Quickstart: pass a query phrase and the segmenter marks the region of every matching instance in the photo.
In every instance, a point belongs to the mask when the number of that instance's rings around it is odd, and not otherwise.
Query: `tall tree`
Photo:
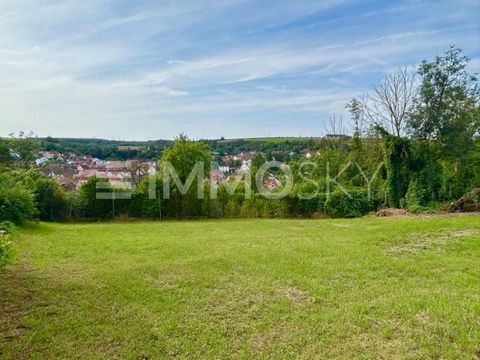
[[[364,128],[364,115],[362,107],[362,104],[358,99],[354,98],[347,103],[346,107],[350,113],[354,128],[354,136],[356,133],[360,138],[363,134]]]
[[[412,107],[415,93],[415,72],[408,67],[403,67],[392,73],[385,74],[383,78],[376,84],[372,92],[362,97],[360,102],[363,114],[372,126],[380,126],[393,135],[398,136],[402,136],[404,131],[407,119],[410,111]]]
[[[480,96],[478,80],[476,76],[468,72],[467,67],[469,60],[463,53],[461,49],[452,46],[443,56],[438,56],[431,62],[423,61],[418,70],[421,80],[419,91],[414,105],[414,110],[408,124],[411,134],[416,138],[430,141],[434,140],[446,145],[446,150],[454,156],[464,152],[464,146],[472,140],[474,136],[479,130],[479,110]]]
[[[162,179],[164,190],[170,189],[172,194],[169,200],[169,209],[177,217],[196,216],[200,216],[202,212],[202,201],[199,195],[204,195],[205,188],[200,186],[210,171],[212,156],[208,145],[202,142],[189,140],[186,135],[182,134],[176,139],[174,144],[171,148],[165,149],[164,153],[160,161],[163,172],[171,174],[170,164],[181,183],[177,185],[175,181],[170,181],[165,178]],[[191,185],[193,185],[193,177],[198,176],[197,181],[197,185],[186,189],[186,193],[180,192],[180,185],[188,187],[189,181],[192,181]]]
[[[347,133],[346,128],[343,121],[343,117],[341,116],[337,117],[335,113],[333,115],[328,118],[328,122],[324,125],[324,130],[326,135],[343,135]]]
[[[3,169],[9,169],[13,162],[13,160],[8,142],[0,138],[0,171]]]
[[[250,168],[251,173],[252,187],[253,191],[256,192],[260,190],[257,188],[256,177],[259,170],[267,161],[267,160],[263,154],[259,152],[256,152],[252,158],[251,161],[251,170]]]
[[[176,140],[172,147],[165,149],[164,153],[160,161],[161,163],[170,162],[176,171],[181,181],[185,182],[198,162],[204,162],[204,176],[208,174],[212,157],[210,150],[207,144],[197,141],[189,140],[187,136],[182,133]]]
[[[21,131],[16,137],[15,134],[10,134],[11,138],[8,140],[8,144],[9,150],[14,161],[14,165],[20,168],[27,168],[31,167],[34,163],[35,158],[37,154],[38,148],[38,142],[34,140],[34,136],[32,132],[28,133]]]

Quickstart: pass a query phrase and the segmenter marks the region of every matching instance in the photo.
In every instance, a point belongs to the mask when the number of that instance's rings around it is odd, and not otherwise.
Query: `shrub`
[[[104,218],[111,217],[113,212],[113,201],[108,199],[108,194],[104,194],[106,198],[100,198],[96,193],[110,193],[113,191],[109,188],[98,186],[108,184],[108,178],[99,178],[94,176],[89,178],[86,182],[82,184],[77,195],[75,207],[76,207],[77,216],[85,218]]]
[[[239,196],[233,195],[235,196],[230,196],[223,207],[223,216],[231,218],[237,217],[239,216],[241,212],[242,204],[244,203],[243,199]]]
[[[414,176],[410,182],[405,198],[401,205],[403,207],[409,211],[414,212],[421,212],[424,208],[426,195],[426,189],[422,187],[418,179]]]
[[[9,221],[18,225],[22,224],[28,220],[34,219],[37,213],[32,193],[28,190],[20,183],[16,181],[13,177],[7,174],[3,174],[0,177],[0,221]]]
[[[398,207],[402,198],[404,197],[408,189],[411,174],[410,172],[411,145],[409,140],[402,138],[389,135],[385,135],[384,141],[385,151],[385,166],[387,174],[386,183],[385,182],[386,190],[387,204],[391,207]]]
[[[265,212],[265,199],[261,198],[260,196],[256,196],[254,195],[251,199],[245,200],[242,205],[240,210],[241,214],[243,217],[252,218],[264,217]]]
[[[323,212],[326,199],[325,193],[318,193],[317,188],[308,184],[301,184],[295,188],[294,196],[290,197],[287,199],[290,205],[290,211],[292,214],[311,217],[320,212]]]
[[[10,259],[12,254],[11,247],[10,235],[14,228],[13,223],[6,221],[0,223],[0,268],[4,266],[9,259]]]
[[[328,215],[335,218],[343,217],[348,218],[359,217],[367,214],[373,211],[376,211],[380,203],[378,197],[374,196],[368,197],[368,190],[351,188],[352,189],[347,189],[348,195],[341,190],[337,189],[329,195],[325,204],[325,210]]]
[[[67,195],[58,182],[42,174],[38,171],[29,171],[23,175],[23,184],[32,192],[37,210],[39,219],[45,221],[63,220],[67,217],[68,206]]]
[[[5,233],[10,234],[14,231],[16,227],[15,226],[12,222],[8,221],[3,221],[1,222],[0,223],[0,231],[4,231]]]
[[[288,215],[288,206],[287,202],[283,199],[279,199],[277,200],[266,200],[263,208],[264,212],[263,216],[266,217],[276,218],[277,217],[287,217]]]

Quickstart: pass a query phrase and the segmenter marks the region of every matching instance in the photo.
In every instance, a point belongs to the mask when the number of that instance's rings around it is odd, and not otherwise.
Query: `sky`
[[[315,1],[275,0],[128,1],[124,0],[0,0],[0,137],[19,130],[32,131],[38,136],[103,138],[121,140],[171,139],[183,132],[193,138],[229,138],[275,136],[322,136],[332,114],[347,121],[346,101],[371,89],[381,76],[402,66],[413,66],[442,53],[451,45],[459,46],[471,58],[470,71],[480,72],[480,0],[431,1],[319,0]]]

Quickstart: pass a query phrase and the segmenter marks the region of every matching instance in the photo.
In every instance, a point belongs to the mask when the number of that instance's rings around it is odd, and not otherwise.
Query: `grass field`
[[[17,237],[17,260],[0,273],[0,358],[117,358],[121,359],[172,358],[363,358],[439,358],[478,359],[480,355],[480,215],[454,217],[370,218],[347,220],[252,220],[92,224],[42,224],[22,230]]]

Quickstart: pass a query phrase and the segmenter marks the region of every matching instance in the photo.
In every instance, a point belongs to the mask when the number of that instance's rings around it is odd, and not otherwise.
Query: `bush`
[[[4,266],[9,259],[10,259],[12,254],[11,247],[10,235],[12,231],[16,228],[14,227],[13,223],[6,221],[0,223],[0,268]]]
[[[249,218],[254,218],[263,217],[265,213],[265,199],[264,199],[257,195],[253,195],[252,198],[244,201],[240,210],[241,216]]]
[[[95,219],[112,217],[113,213],[113,201],[108,199],[108,198],[113,189],[106,187],[108,180],[107,178],[98,178],[95,176],[88,178],[88,180],[82,184],[75,200],[75,208],[77,217],[86,218],[95,218]],[[104,198],[100,198],[97,194],[106,193]]]
[[[0,222],[9,221],[19,225],[35,218],[37,214],[34,201],[34,198],[31,192],[25,188],[22,184],[18,182],[11,176],[7,174],[3,174],[0,177]]]
[[[297,215],[311,217],[320,212],[324,212],[324,207],[326,199],[325,193],[318,193],[317,188],[308,184],[301,184],[296,187],[294,195],[287,199],[290,205],[290,213]]]
[[[3,221],[1,222],[0,223],[0,231],[4,231],[5,233],[10,234],[14,232],[16,228],[14,224],[12,222],[8,221]]]
[[[425,210],[425,199],[427,195],[426,189],[423,187],[421,185],[417,178],[414,176],[410,182],[407,193],[404,200],[401,202],[401,206],[407,210],[414,213],[419,212]]]
[[[368,191],[363,189],[351,189],[347,189],[348,195],[341,190],[337,189],[329,195],[325,204],[325,210],[328,216],[336,218],[344,217],[345,218],[350,218],[363,216],[373,211],[376,211],[380,203],[378,197],[372,195],[370,198],[368,195]]]
[[[68,209],[67,195],[58,182],[42,174],[39,171],[31,170],[24,174],[23,179],[23,185],[32,192],[39,219],[43,221],[47,221],[62,220],[66,218]]]

